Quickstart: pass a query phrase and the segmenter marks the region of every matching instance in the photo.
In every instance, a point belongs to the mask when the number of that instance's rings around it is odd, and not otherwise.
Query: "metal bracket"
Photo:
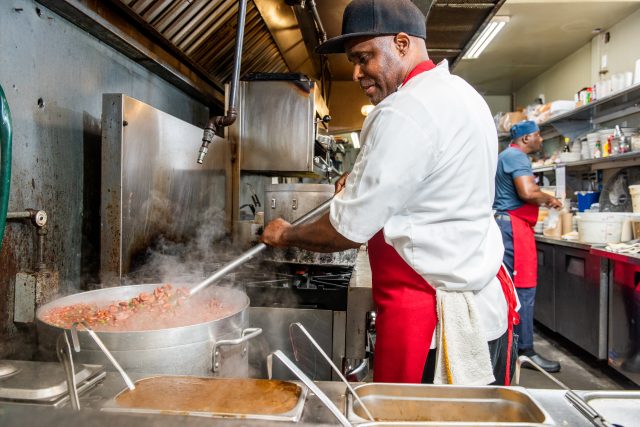
[[[255,337],[262,333],[262,328],[247,328],[242,331],[241,337],[235,339],[225,340],[220,340],[215,343],[213,349],[212,354],[212,370],[214,373],[219,371],[220,367],[220,347],[223,346],[237,345],[242,344]],[[246,346],[243,350],[243,354],[246,353]]]

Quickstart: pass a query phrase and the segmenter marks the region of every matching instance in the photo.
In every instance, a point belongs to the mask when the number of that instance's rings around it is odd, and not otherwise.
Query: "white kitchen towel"
[[[485,385],[495,381],[488,346],[480,317],[475,305],[474,295],[472,291],[459,292],[447,291],[436,289],[438,324],[436,332],[438,341],[434,384]]]

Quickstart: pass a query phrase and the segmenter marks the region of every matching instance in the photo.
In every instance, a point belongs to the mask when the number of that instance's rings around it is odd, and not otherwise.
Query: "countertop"
[[[596,244],[592,245],[575,241],[569,241],[558,238],[550,237],[536,234],[534,239],[538,242],[574,248],[589,251],[590,254],[610,259],[615,261],[628,263],[638,265],[640,265],[640,254],[624,254],[611,251],[606,249],[604,245]]]
[[[535,234],[535,241],[539,242],[557,245],[580,249],[589,251],[592,247],[592,245],[576,241],[562,240],[564,239],[554,237],[550,237],[538,234]]]
[[[595,245],[591,247],[590,252],[592,254],[610,259],[616,261],[628,263],[638,265],[640,265],[640,254],[623,254],[607,250],[604,246],[595,246]]]
[[[90,425],[94,427],[111,427],[115,425],[124,425],[174,427],[193,427],[217,425],[226,426],[243,426],[248,425],[281,427],[286,426],[286,422],[263,421],[234,419],[221,419],[202,417],[161,414],[129,414],[106,412],[99,410],[108,400],[124,389],[124,383],[117,373],[109,372],[104,380],[93,389],[81,396],[81,412],[74,412],[69,407],[57,408],[41,406],[0,403],[0,423],[3,427],[46,426],[83,427]],[[564,390],[553,390],[531,389],[527,391],[549,414],[557,426],[570,426],[579,427],[592,425],[564,398]],[[338,426],[337,420],[315,395],[310,393],[307,398],[302,418],[296,425],[303,426]],[[319,387],[344,411],[345,395],[345,386],[339,382],[318,382]],[[133,376],[134,380],[145,375]]]

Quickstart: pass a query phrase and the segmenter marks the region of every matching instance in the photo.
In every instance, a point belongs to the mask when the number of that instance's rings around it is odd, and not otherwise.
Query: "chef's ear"
[[[405,56],[409,49],[411,41],[409,35],[403,32],[399,32],[401,33],[396,34],[394,38],[394,43],[401,56]]]

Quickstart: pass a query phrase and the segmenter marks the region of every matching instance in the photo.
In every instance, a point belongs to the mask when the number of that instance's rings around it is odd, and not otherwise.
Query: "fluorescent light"
[[[353,147],[357,149],[360,148],[360,144],[359,137],[357,132],[352,132],[350,135],[353,146]]]
[[[509,21],[509,16],[497,16],[492,19],[464,56],[463,59],[477,59],[489,44]]]

